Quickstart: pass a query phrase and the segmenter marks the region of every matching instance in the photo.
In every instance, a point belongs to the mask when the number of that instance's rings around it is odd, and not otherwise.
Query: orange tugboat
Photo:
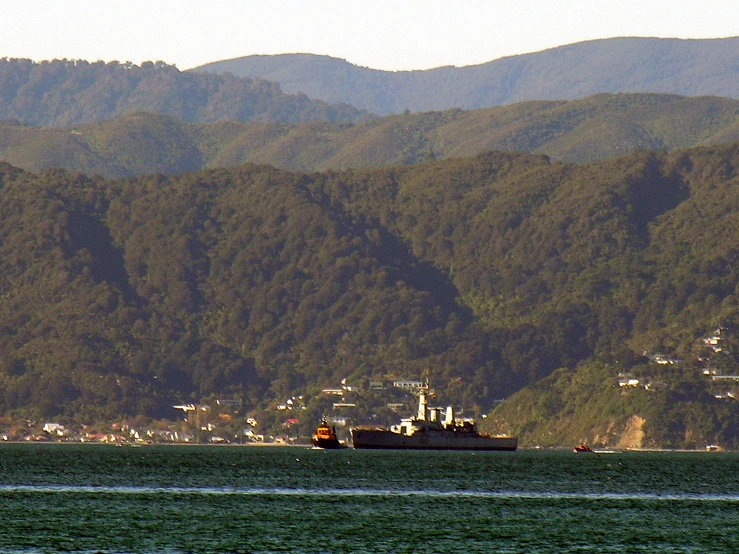
[[[346,448],[346,445],[339,441],[337,437],[335,427],[329,425],[327,420],[324,416],[311,439],[311,444],[315,447],[326,449],[337,449]]]
[[[577,453],[587,452],[592,453],[593,451],[588,445],[584,443],[580,443],[580,444],[574,447],[573,451]]]

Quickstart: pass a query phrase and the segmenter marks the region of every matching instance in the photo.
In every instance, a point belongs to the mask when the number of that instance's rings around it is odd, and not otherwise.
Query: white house
[[[65,430],[64,426],[58,423],[49,422],[44,424],[43,431],[50,434],[55,434],[59,436],[63,436]]]

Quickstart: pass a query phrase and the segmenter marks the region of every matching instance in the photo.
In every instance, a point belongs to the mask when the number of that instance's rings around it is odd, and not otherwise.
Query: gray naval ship
[[[356,449],[407,449],[430,450],[482,450],[515,451],[517,447],[517,438],[505,436],[494,436],[478,433],[473,421],[466,420],[456,421],[452,406],[447,407],[445,411],[440,408],[429,408],[427,404],[428,387],[420,389],[418,412],[416,416],[402,419],[400,424],[388,428],[368,427],[356,427],[351,429],[352,446]],[[444,416],[441,421],[442,412]]]

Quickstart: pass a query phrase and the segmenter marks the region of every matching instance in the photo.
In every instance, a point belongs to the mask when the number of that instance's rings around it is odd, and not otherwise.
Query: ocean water
[[[453,553],[485,552],[739,552],[739,453],[628,452],[608,454],[577,454],[561,451],[473,452],[326,451],[295,447],[143,446],[0,444],[0,552],[102,552],[109,553],[280,552],[305,553],[334,552]]]

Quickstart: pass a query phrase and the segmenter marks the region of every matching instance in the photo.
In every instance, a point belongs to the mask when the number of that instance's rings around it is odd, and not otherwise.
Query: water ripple
[[[739,494],[654,493],[650,492],[629,493],[507,491],[422,490],[376,489],[348,489],[334,488],[318,489],[284,488],[178,487],[115,486],[57,485],[0,485],[0,494],[27,493],[149,495],[204,495],[255,496],[350,497],[418,497],[467,498],[569,500],[596,500],[619,501],[625,500],[638,501],[666,501],[739,502]]]

